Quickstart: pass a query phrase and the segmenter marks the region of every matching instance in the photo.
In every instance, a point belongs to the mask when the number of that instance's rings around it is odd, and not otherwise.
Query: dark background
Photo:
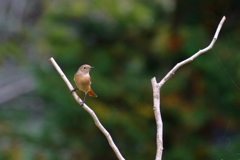
[[[94,110],[102,123],[110,133],[123,156],[129,160],[150,160],[155,158],[156,146],[155,138],[156,134],[155,120],[152,109],[153,103],[151,78],[156,76],[159,81],[179,62],[185,59],[209,45],[221,18],[225,15],[226,19],[217,41],[212,50],[202,55],[177,71],[175,75],[164,85],[161,91],[161,109],[164,126],[164,143],[163,160],[216,160],[225,159],[232,160],[240,158],[240,127],[240,98],[240,74],[239,70],[240,62],[240,0],[186,0],[182,1],[170,0],[36,0],[0,0],[0,160],[113,160],[117,159],[104,136],[95,125],[90,115],[77,104],[67,87],[48,59],[53,56],[73,85],[73,76],[79,66],[86,63],[96,67],[91,71],[92,87],[98,97],[87,97],[86,103]],[[77,93],[83,98],[83,92]]]

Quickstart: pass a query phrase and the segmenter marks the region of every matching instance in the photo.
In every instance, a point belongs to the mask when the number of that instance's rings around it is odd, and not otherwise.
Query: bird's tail
[[[97,96],[90,87],[90,91],[89,89],[88,94],[90,96],[97,97]]]

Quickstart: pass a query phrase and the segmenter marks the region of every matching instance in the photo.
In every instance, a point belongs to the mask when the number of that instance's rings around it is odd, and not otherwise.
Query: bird
[[[82,101],[82,106],[85,102],[87,93],[90,96],[97,97],[97,96],[91,88],[91,78],[89,73],[91,69],[95,68],[87,64],[83,64],[85,65],[80,66],[76,73],[75,72],[74,79],[75,83],[77,87],[77,88],[72,90],[71,92],[73,92],[77,90],[80,90],[84,92],[85,93],[83,103]]]

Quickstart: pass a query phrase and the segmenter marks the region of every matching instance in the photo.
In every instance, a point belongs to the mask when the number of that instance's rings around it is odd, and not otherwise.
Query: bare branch
[[[225,15],[220,22],[213,38],[210,44],[210,45],[205,48],[201,50],[200,50],[192,56],[185,60],[179,63],[160,81],[160,86],[161,88],[163,84],[175,73],[177,69],[186,64],[194,60],[195,58],[211,49],[215,43],[218,37],[218,35],[223,24],[226,18],[225,19]]]
[[[162,137],[163,135],[163,125],[161,116],[160,107],[160,87],[156,80],[155,76],[154,78],[151,79],[152,86],[153,90],[154,103],[153,108],[156,121],[157,129],[156,141],[157,145],[156,160],[160,160],[162,159],[163,143]]]
[[[92,117],[97,127],[100,129],[107,139],[109,143],[109,144],[112,148],[119,160],[125,160],[121,154],[117,147],[113,141],[112,138],[109,133],[103,126],[100,122],[98,118],[92,109],[90,109],[84,102],[84,105],[82,106]],[[67,85],[70,91],[72,91],[74,89],[73,87],[65,75],[62,71],[61,69],[52,57],[49,59],[62,78]],[[78,103],[81,105],[82,105],[82,101],[75,92],[72,92],[73,96],[77,102]]]
[[[163,85],[176,71],[178,69],[182,66],[194,60],[195,58],[211,49],[215,43],[218,37],[219,33],[226,18],[225,19],[225,15],[220,22],[213,38],[210,44],[205,48],[199,51],[187,59],[175,65],[171,71],[167,73],[167,74],[158,84],[155,77],[151,79],[152,86],[153,90],[153,97],[154,103],[153,108],[156,121],[157,128],[157,132],[156,143],[157,143],[156,160],[161,160],[162,158],[163,142],[162,138],[163,132],[163,126],[160,109],[160,90]]]

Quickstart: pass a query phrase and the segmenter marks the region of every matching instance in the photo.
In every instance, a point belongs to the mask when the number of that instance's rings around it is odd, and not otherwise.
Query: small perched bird
[[[77,90],[78,89],[84,92],[85,94],[84,99],[82,103],[82,106],[85,102],[86,96],[88,94],[90,96],[97,97],[97,96],[93,91],[91,88],[91,78],[89,73],[92,68],[95,68],[89,65],[85,64],[80,67],[79,68],[75,75],[74,76],[74,80],[77,87],[77,89],[72,90],[72,92]]]

